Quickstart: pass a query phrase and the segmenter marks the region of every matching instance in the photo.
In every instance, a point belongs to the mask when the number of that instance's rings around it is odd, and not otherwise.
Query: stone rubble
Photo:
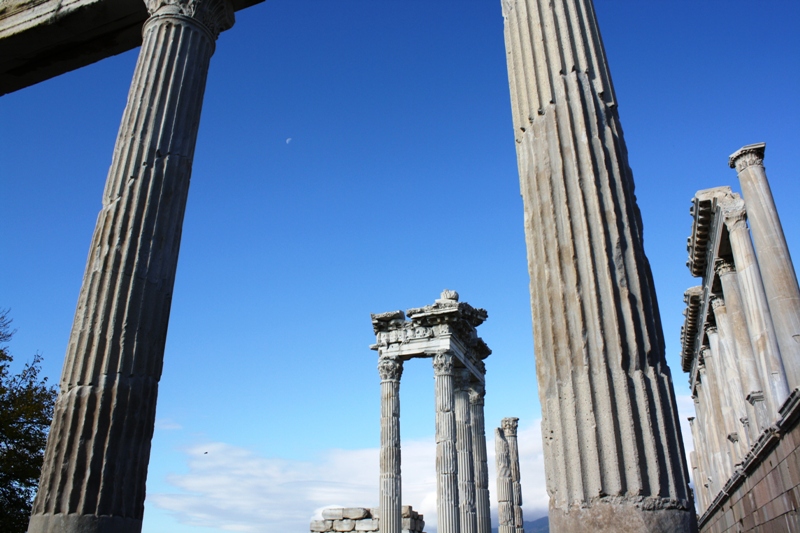
[[[322,520],[313,520],[310,525],[310,533],[339,532],[376,532],[380,530],[379,508],[329,508],[322,511]],[[425,522],[422,515],[413,510],[411,506],[402,506],[401,512],[402,522],[401,533],[424,533]]]

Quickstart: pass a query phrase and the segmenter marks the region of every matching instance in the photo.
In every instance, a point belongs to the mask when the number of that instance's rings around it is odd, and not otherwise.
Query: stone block
[[[379,508],[370,508],[370,515],[374,518],[380,518]]]
[[[356,522],[352,520],[347,519],[338,520],[334,521],[333,526],[334,531],[341,532],[345,532],[354,531]]]
[[[345,508],[342,510],[343,518],[356,520],[360,520],[368,517],[370,511],[366,508]]]
[[[324,532],[332,530],[332,520],[312,520],[310,526],[310,532]]]
[[[322,510],[322,515],[323,519],[334,520],[340,520],[344,518],[343,513],[344,509],[340,508],[330,508]]]
[[[369,518],[367,519],[358,520],[355,525],[355,531],[379,531],[379,520],[374,518]]]

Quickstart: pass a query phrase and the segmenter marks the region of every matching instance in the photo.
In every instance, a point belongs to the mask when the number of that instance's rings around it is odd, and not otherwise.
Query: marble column
[[[473,456],[476,491],[476,520],[478,533],[491,533],[491,520],[488,478],[488,466],[485,431],[484,406],[485,388],[483,384],[473,381],[470,391],[470,403],[472,426]]]
[[[691,427],[695,445],[695,450],[697,455],[701,477],[695,480],[695,487],[703,497],[701,508],[705,509],[710,502],[710,494],[712,489],[710,485],[710,480],[712,469],[712,462],[711,451],[709,447],[707,426],[704,422],[702,415],[703,406],[700,398],[702,396],[700,388],[701,384],[697,383],[695,390],[694,403],[696,416],[694,422]]]
[[[518,418],[514,417],[503,418],[501,424],[505,438],[508,443],[512,482],[512,494],[514,521],[514,525],[516,533],[524,533],[523,524],[522,503],[521,480],[519,453],[517,437],[518,422]]]
[[[729,477],[731,472],[726,445],[724,423],[720,406],[720,399],[716,392],[716,387],[712,385],[712,377],[707,366],[715,364],[709,347],[704,346],[701,353],[705,364],[699,368],[698,373],[701,382],[697,388],[701,398],[701,409],[697,414],[704,428],[710,468],[708,474],[711,479],[710,486],[712,497],[720,490]]]
[[[455,406],[456,442],[458,461],[458,492],[461,533],[476,533],[477,529],[476,496],[471,414],[469,394],[469,388],[472,375],[470,370],[460,368],[456,373]]]
[[[688,419],[695,449],[690,454],[690,465],[692,469],[692,477],[694,484],[694,490],[695,500],[698,504],[701,515],[707,505],[705,486],[705,474],[700,457],[700,442],[695,423],[695,417],[689,417]]]
[[[800,388],[800,290],[784,233],[763,164],[765,144],[759,143],[745,146],[730,156],[730,167],[736,169],[751,224],[751,231],[768,303],[772,316],[789,388]]]
[[[715,401],[715,416],[718,416],[718,425],[721,449],[725,462],[725,470],[724,474],[726,480],[732,475],[738,451],[733,435],[738,439],[738,429],[739,419],[733,409],[729,384],[726,378],[725,359],[723,355],[724,348],[717,327],[706,327],[706,333],[709,344],[709,349],[706,353],[705,366],[712,396]],[[711,300],[715,302],[719,305],[720,300]]]
[[[400,403],[399,390],[403,367],[402,360],[392,357],[379,357],[378,368],[381,380],[381,426],[380,449],[380,490],[379,501],[380,533],[402,533],[402,501],[400,422]]]
[[[495,453],[497,477],[498,519],[498,533],[516,533],[514,518],[513,487],[509,446],[502,429],[498,427],[495,431]]]
[[[591,0],[502,0],[512,113],[523,202],[538,383],[542,410],[547,488],[550,495],[550,523],[553,531],[585,532],[587,523],[599,523],[598,532],[692,531],[696,525],[670,372],[666,364],[664,342],[651,271],[644,253],[641,218],[634,195],[634,184],[617,110],[617,104]]]
[[[727,313],[730,323],[730,328],[734,341],[736,360],[743,394],[748,406],[748,424],[750,439],[753,443],[757,439],[759,434],[771,424],[764,401],[763,386],[758,362],[754,353],[749,334],[739,286],[738,276],[732,263],[720,259],[715,266],[716,272],[721,282]]]
[[[779,408],[788,396],[789,391],[771,314],[764,289],[760,271],[746,223],[747,217],[743,200],[737,199],[727,203],[722,210],[724,221],[729,233],[731,247],[742,295],[742,300],[752,347],[759,364],[762,381],[766,386],[765,393],[770,419],[774,420],[777,416]]]
[[[39,486],[28,531],[32,533],[139,533],[143,519],[145,486],[162,364],[183,220],[207,74],[217,35],[234,24],[232,4],[222,0],[147,0],[150,17],[143,26],[143,41],[115,146],[67,350]]]
[[[458,456],[456,444],[456,427],[454,381],[454,356],[451,352],[436,353],[433,359],[435,378],[436,426],[435,430],[436,442],[437,502],[438,525],[436,530],[440,533],[460,533],[460,522],[458,484]]]

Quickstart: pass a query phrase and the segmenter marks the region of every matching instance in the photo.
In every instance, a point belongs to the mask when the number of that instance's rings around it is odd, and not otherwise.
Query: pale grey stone
[[[366,508],[344,508],[342,511],[343,518],[358,520],[366,518],[369,514],[369,510]]]
[[[330,520],[312,520],[310,526],[310,532],[323,532],[330,531],[332,528],[333,522]]]
[[[352,520],[346,519],[338,520],[334,521],[333,526],[334,531],[341,532],[345,532],[354,531],[356,522]]]
[[[379,531],[379,520],[374,518],[371,519],[362,519],[357,521],[355,527],[356,531]]]
[[[344,508],[328,508],[327,509],[323,509],[322,514],[322,518],[329,520],[340,520],[344,518]]]

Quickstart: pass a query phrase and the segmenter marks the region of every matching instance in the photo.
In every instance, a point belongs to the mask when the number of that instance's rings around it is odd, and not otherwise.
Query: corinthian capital
[[[765,143],[757,143],[755,144],[747,145],[743,147],[729,157],[729,166],[739,172],[753,165],[763,166],[763,162],[765,150]]]
[[[724,207],[722,213],[725,225],[728,229],[729,232],[744,228],[746,229],[747,214],[743,200],[739,199]]]
[[[393,357],[380,357],[378,363],[378,370],[382,381],[392,380],[395,381],[399,381],[402,375],[403,369],[403,364],[401,360]]]
[[[439,352],[433,356],[433,366],[435,375],[452,374],[454,366],[454,355],[450,352]]]
[[[469,395],[470,403],[476,405],[483,405],[485,396],[485,385],[479,382],[473,382],[470,386],[469,391]]]
[[[515,417],[509,417],[501,419],[501,426],[506,436],[517,436],[518,421],[519,419]]]
[[[726,274],[735,273],[735,267],[733,263],[725,259],[720,258],[715,261],[714,267],[717,275],[721,276]]]
[[[160,16],[176,16],[190,18],[201,24],[212,34],[214,39],[222,32],[232,27],[235,21],[233,6],[229,0],[144,0],[151,17]]]

